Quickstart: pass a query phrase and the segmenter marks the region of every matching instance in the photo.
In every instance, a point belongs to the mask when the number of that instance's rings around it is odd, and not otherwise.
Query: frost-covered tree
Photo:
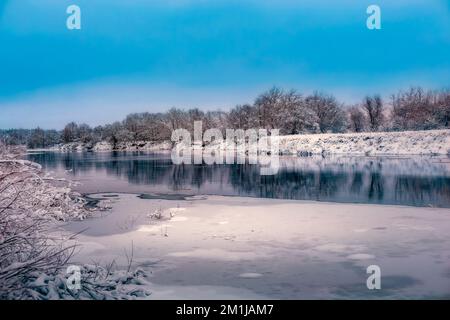
[[[38,127],[39,128],[33,129],[32,132],[27,144],[29,148],[44,148],[46,147],[45,134],[44,130]]]
[[[275,87],[257,97],[254,104],[254,113],[256,125],[256,128],[273,129],[279,129],[282,134],[294,134],[306,132],[314,130],[315,122],[313,111],[308,107],[301,95],[294,90],[286,91]]]
[[[444,128],[450,128],[450,89],[445,89],[447,90],[441,90],[443,91],[437,93],[437,97],[435,101],[435,111],[434,115],[436,119],[436,121],[439,125],[439,127]]]
[[[104,138],[109,143],[114,147],[112,148],[116,148],[118,143],[120,142],[131,141],[133,138],[132,134],[119,122],[114,122],[113,124],[109,124],[105,126],[103,130]]]
[[[66,125],[62,132],[62,139],[64,143],[67,143],[74,142],[77,136],[78,126],[75,122],[70,122],[70,123]]]
[[[346,117],[344,112],[341,106],[335,97],[321,93],[316,92],[305,99],[305,103],[308,109],[310,109],[313,113],[318,130],[322,133],[331,132],[344,132],[346,127]]]
[[[185,127],[187,119],[186,113],[182,109],[176,108],[172,108],[167,111],[165,118],[166,120],[166,124],[169,129],[169,130],[173,130]]]
[[[450,115],[450,95],[449,90],[435,91],[426,91],[419,87],[413,87],[406,91],[401,91],[392,96],[392,106],[391,117],[392,125],[394,130],[422,130],[448,128]]]
[[[378,131],[383,128],[385,123],[384,106],[381,96],[377,95],[373,96],[367,96],[362,103],[362,107],[365,112],[369,127],[372,132]]]
[[[273,129],[280,129],[280,116],[283,111],[283,106],[282,102],[284,93],[281,89],[275,87],[258,96],[255,101],[254,106],[256,110],[256,114],[258,126],[258,128],[263,128],[268,130]]]
[[[162,113],[144,113],[142,116],[142,130],[140,130],[138,137],[140,141],[159,141],[170,140],[171,135],[171,131],[166,124],[165,115]]]
[[[364,113],[360,108],[359,106],[353,106],[348,110],[349,126],[350,131],[355,132],[364,132],[366,128],[366,122],[367,120]]]
[[[279,126],[281,134],[295,134],[311,132],[315,130],[316,126],[314,112],[309,107],[301,95],[295,91],[292,90],[283,94],[281,100],[281,105],[279,119]]]
[[[83,123],[79,125],[77,130],[76,133],[76,140],[83,143],[89,143],[94,141],[94,137],[93,136],[91,127],[88,125]]]
[[[227,113],[222,111],[209,111],[205,113],[203,122],[205,123],[203,125],[205,130],[213,128],[217,128],[223,132],[227,127]]]
[[[230,111],[227,116],[227,124],[228,128],[241,129],[245,130],[258,127],[258,123],[257,112],[256,108],[249,104],[242,105],[238,105],[232,109]]]

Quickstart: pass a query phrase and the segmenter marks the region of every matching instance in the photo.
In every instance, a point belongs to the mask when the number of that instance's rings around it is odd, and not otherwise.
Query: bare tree
[[[278,119],[278,127],[280,130],[281,134],[297,134],[307,132],[314,130],[314,113],[307,106],[302,96],[294,90],[283,93],[280,99],[280,103]]]
[[[341,132],[345,131],[346,123],[345,114],[336,99],[336,98],[330,95],[326,95],[321,93],[316,92],[312,95],[307,97],[305,101],[307,107],[313,112],[318,128],[321,133],[332,132]]]
[[[123,127],[129,132],[129,136],[131,141],[136,142],[138,141],[144,129],[143,124],[142,114],[133,113],[128,115],[123,122]]]
[[[447,90],[441,90],[443,91],[437,93],[437,97],[435,102],[436,110],[435,115],[437,122],[441,128],[449,128],[450,126],[450,89],[445,89]]]
[[[254,105],[256,109],[256,114],[259,128],[270,129],[278,129],[280,121],[279,122],[279,117],[282,111],[282,100],[284,93],[281,89],[274,87],[273,88],[265,92],[257,97],[255,101]]]
[[[413,87],[406,91],[401,91],[392,96],[392,110],[391,117],[394,130],[424,130],[431,129],[448,128],[449,124],[450,111],[449,90],[435,91],[426,91],[419,87]]]
[[[226,131],[224,131],[227,127],[227,113],[226,113],[222,111],[209,111],[205,113],[204,118],[204,126],[205,130],[213,128],[216,128],[220,130],[224,133]]]
[[[294,134],[311,131],[314,127],[314,115],[310,108],[308,108],[301,94],[297,93],[295,90],[285,91],[275,87],[257,97],[254,104],[254,115],[256,118],[256,127],[268,129],[280,129],[281,134]]]
[[[143,116],[142,130],[140,132],[139,139],[143,141],[159,141],[170,140],[171,136],[171,131],[166,124],[165,114],[159,113],[153,114],[151,113],[144,113]]]
[[[119,142],[122,142],[131,141],[133,137],[131,133],[119,122],[115,122],[115,123],[107,125],[104,128],[104,137],[108,142],[112,144],[113,148],[116,149]]]
[[[366,114],[369,127],[371,131],[379,131],[383,127],[385,119],[384,112],[384,107],[382,99],[379,95],[372,96],[374,97],[367,96],[364,100],[362,107]]]
[[[62,138],[63,142],[67,143],[74,142],[76,138],[78,129],[78,125],[76,123],[72,122],[68,124],[67,124],[63,130],[62,134]]]
[[[361,132],[365,131],[366,125],[366,120],[367,122],[364,112],[357,106],[353,106],[348,110],[349,118],[349,129],[354,132]]]
[[[182,110],[177,108],[171,108],[166,114],[166,123],[168,127],[171,131],[176,129],[183,128],[185,127],[187,119],[186,113]]]
[[[80,142],[84,143],[88,143],[93,141],[92,130],[90,126],[84,123],[78,126],[78,129],[76,133],[77,139]]]
[[[229,128],[241,129],[246,130],[252,128],[257,128],[259,123],[256,108],[248,104],[238,105],[232,109],[230,111],[227,116],[227,124]]]
[[[46,147],[46,142],[45,131],[38,127],[32,131],[31,135],[29,138],[27,145],[31,148],[42,148]]]

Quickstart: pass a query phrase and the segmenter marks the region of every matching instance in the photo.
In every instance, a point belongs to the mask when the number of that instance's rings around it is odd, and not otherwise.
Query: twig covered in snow
[[[22,290],[11,291],[4,295],[0,298],[15,299],[50,300],[57,300],[61,299],[68,300],[106,300],[129,299],[136,299],[148,297],[151,293],[146,290],[144,286],[148,285],[145,273],[139,269],[133,272],[129,272],[122,270],[112,271],[106,267],[102,267],[98,265],[85,265],[81,267],[80,273],[82,280],[80,289],[70,289],[68,286],[68,276],[63,270],[55,273],[48,273],[36,272],[30,273],[26,285]]]

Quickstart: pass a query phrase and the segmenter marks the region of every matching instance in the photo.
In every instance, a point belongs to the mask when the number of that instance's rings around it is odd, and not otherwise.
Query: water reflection
[[[345,157],[341,156],[300,158],[296,157],[281,157],[279,173],[273,176],[261,176],[259,166],[247,164],[237,165],[173,165],[168,154],[155,154],[139,152],[83,153],[60,153],[46,152],[28,155],[30,159],[42,164],[45,169],[68,174],[73,177],[84,180],[86,184],[95,185],[98,191],[133,192],[170,192],[194,194],[213,194],[251,196],[271,198],[348,202],[450,207],[450,159],[446,157]],[[111,190],[114,180],[128,182]]]

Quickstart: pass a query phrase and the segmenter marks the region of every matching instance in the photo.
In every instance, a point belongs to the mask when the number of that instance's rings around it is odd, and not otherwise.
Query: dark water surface
[[[82,193],[103,192],[181,194],[195,195],[204,194],[248,196],[270,198],[343,202],[389,204],[423,206],[450,207],[450,157],[410,157],[406,156],[388,157],[333,156],[327,157],[280,157],[280,168],[277,174],[272,176],[261,176],[258,165],[245,164],[241,165],[173,165],[169,154],[137,152],[68,153],[46,152],[38,152],[27,155],[29,159],[43,165],[44,169],[57,175],[80,181],[78,189]]]

